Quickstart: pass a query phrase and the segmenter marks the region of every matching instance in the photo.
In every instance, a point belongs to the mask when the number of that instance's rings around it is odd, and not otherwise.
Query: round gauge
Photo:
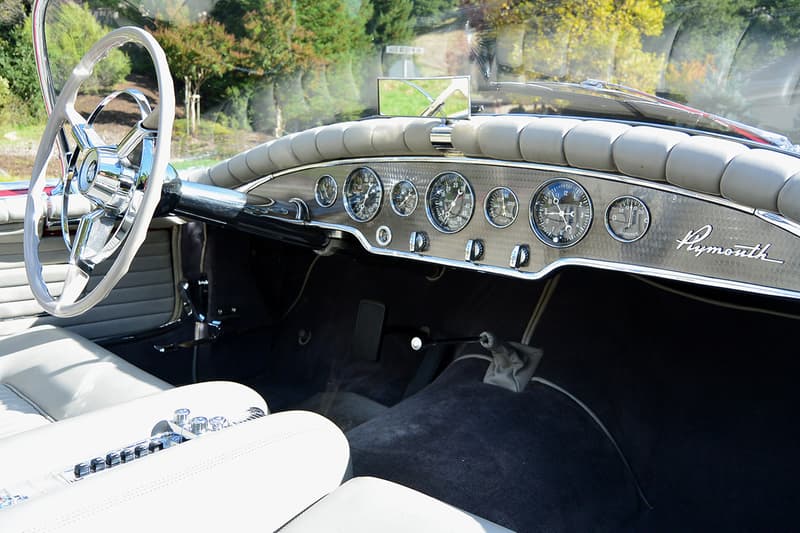
[[[565,248],[574,245],[582,239],[588,231],[592,221],[593,213],[591,200],[583,187],[570,179],[559,178],[545,183],[536,191],[531,202],[530,211],[530,221],[532,229],[538,238],[547,245],[558,248]]]
[[[510,189],[506,187],[497,187],[489,192],[485,199],[484,210],[486,218],[491,225],[498,228],[505,228],[511,225],[516,219],[518,212],[518,200],[514,192]]]
[[[331,207],[335,202],[338,190],[337,184],[334,178],[329,175],[324,175],[317,180],[314,191],[316,202],[322,207]]]
[[[426,208],[429,219],[435,228],[444,233],[455,233],[464,228],[471,218],[474,210],[474,193],[471,186],[464,176],[455,172],[445,172],[435,177],[428,187],[426,198]]]
[[[418,201],[418,195],[416,187],[409,180],[403,180],[398,182],[393,186],[390,199],[392,208],[395,213],[401,216],[408,216],[412,214],[416,208]]]
[[[380,180],[374,171],[365,167],[354,169],[346,178],[343,188],[343,199],[345,208],[350,217],[357,222],[366,222],[372,220],[377,214],[380,208],[383,196],[383,188]]]
[[[613,200],[606,210],[605,219],[606,228],[612,237],[622,242],[633,242],[642,238],[648,229],[650,224],[650,214],[648,209],[644,202],[638,198],[631,196],[622,196]]]

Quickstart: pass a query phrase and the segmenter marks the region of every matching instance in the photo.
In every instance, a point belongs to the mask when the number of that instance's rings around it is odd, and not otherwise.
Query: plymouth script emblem
[[[681,239],[676,241],[678,243],[676,249],[679,250],[683,249],[697,257],[704,255],[720,255],[745,259],[756,260],[779,264],[784,264],[783,260],[775,259],[768,257],[768,251],[771,246],[771,243],[764,244],[760,243],[751,245],[735,244],[731,247],[727,247],[708,245],[703,243],[711,234],[713,230],[712,225],[708,224],[696,230],[690,231]]]

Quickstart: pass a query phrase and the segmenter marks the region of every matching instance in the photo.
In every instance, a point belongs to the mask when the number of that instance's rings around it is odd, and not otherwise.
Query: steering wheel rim
[[[153,36],[137,27],[122,27],[112,31],[95,43],[72,71],[51,112],[35,158],[28,194],[24,222],[24,251],[26,274],[35,299],[46,312],[58,317],[71,317],[84,313],[102,301],[127,272],[134,257],[145,238],[154,212],[160,200],[162,186],[170,156],[170,147],[175,108],[174,87],[165,54]],[[154,64],[158,83],[159,107],[134,127],[117,146],[107,146],[73,107],[81,85],[90,76],[95,65],[111,50],[128,43],[135,43],[147,50]],[[63,291],[56,297],[51,295],[45,282],[39,254],[39,224],[46,210],[46,197],[44,193],[46,167],[58,135],[65,123],[69,123],[78,146],[84,154],[80,167],[65,172],[80,171],[81,193],[100,207],[81,217],[70,254]],[[92,269],[114,253],[118,254],[108,271],[96,286],[83,296]],[[127,156],[142,143],[141,163],[134,169]]]

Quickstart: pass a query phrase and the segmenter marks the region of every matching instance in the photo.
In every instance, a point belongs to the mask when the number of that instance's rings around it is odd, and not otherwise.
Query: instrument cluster
[[[457,171],[444,171],[432,177],[422,195],[414,183],[407,179],[398,180],[391,186],[387,202],[396,216],[407,217],[413,215],[418,207],[424,208],[428,222],[437,231],[446,234],[458,233],[466,227],[479,208],[481,215],[493,228],[504,229],[516,222],[520,209],[520,200],[515,191],[507,186],[496,186],[484,194],[482,203],[478,201],[473,185],[467,177]],[[553,248],[567,248],[578,244],[590,229],[594,216],[594,207],[590,195],[580,183],[569,177],[556,177],[541,184],[526,203],[530,228],[541,243]],[[364,166],[356,168],[348,173],[343,184],[342,201],[346,212],[353,221],[363,223],[371,221],[378,213],[384,203],[384,186],[381,178],[372,168]],[[644,200],[635,196],[625,195],[613,199],[606,207],[603,215],[605,228],[613,239],[625,243],[636,242],[644,236],[650,225],[650,212]],[[333,207],[338,195],[337,183],[330,174],[322,174],[315,183],[315,200],[320,209]],[[388,233],[384,229],[377,239],[380,245],[388,245]],[[419,206],[420,195],[424,198],[424,207]]]

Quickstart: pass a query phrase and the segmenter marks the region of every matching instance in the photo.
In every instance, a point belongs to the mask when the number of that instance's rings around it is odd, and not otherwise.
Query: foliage
[[[23,24],[28,10],[23,0],[0,0],[0,35],[7,35],[16,27]]]
[[[244,66],[261,74],[272,81],[288,75],[311,64],[314,54],[311,37],[307,30],[298,25],[297,17],[291,0],[262,0],[259,9],[246,13],[242,19],[243,37],[240,42]]]
[[[156,28],[154,35],[167,55],[173,75],[179,82],[187,78],[197,92],[210,77],[221,76],[231,70],[234,47],[234,37],[228,34],[219,22],[209,20],[177,25],[163,25]]]
[[[315,62],[326,64],[337,61],[364,50],[370,46],[370,40],[365,31],[365,25],[372,13],[371,4],[365,3],[357,13],[351,14],[343,0],[297,0],[296,6],[297,14],[297,24],[304,29],[306,36],[310,38],[310,44],[313,51]]]
[[[227,33],[223,25],[216,21],[203,19],[196,22],[171,25],[161,25],[156,28],[154,35],[168,56],[172,73],[184,85],[185,93],[184,103],[192,134],[196,133],[197,123],[200,113],[200,91],[203,85],[209,78],[222,76],[233,68],[232,62],[235,55],[233,36]]]
[[[77,4],[69,1],[58,5],[54,19],[48,27],[48,55],[54,79],[58,83],[64,83],[73,69],[90,47],[108,32],[109,28],[102,26],[95,18],[88,6]],[[108,52],[106,57],[96,65],[92,76],[83,83],[82,90],[86,92],[96,92],[109,89],[122,81],[131,73],[131,63],[126,54],[118,48]]]
[[[458,3],[454,0],[414,0],[413,5],[412,13],[416,18],[432,17],[436,17],[445,12],[452,10]]]
[[[373,13],[366,26],[367,31],[377,45],[398,44],[406,44],[412,39],[415,22],[412,12],[414,7],[412,0],[373,0]]]
[[[44,109],[41,100],[32,44],[30,20],[26,20],[12,29],[5,37],[0,36],[0,73],[2,73],[3,84],[7,89],[7,93],[0,102],[0,114],[3,122],[10,122],[18,125],[32,123],[44,116]]]
[[[622,83],[654,92],[663,60],[656,54],[644,51],[642,41],[643,36],[657,35],[663,30],[664,12],[661,0],[557,0],[549,2],[536,2],[528,0],[491,0],[480,7],[479,18],[482,24],[488,24],[497,43],[497,61],[503,67],[518,74],[525,74],[527,78],[579,81],[590,78]]]

